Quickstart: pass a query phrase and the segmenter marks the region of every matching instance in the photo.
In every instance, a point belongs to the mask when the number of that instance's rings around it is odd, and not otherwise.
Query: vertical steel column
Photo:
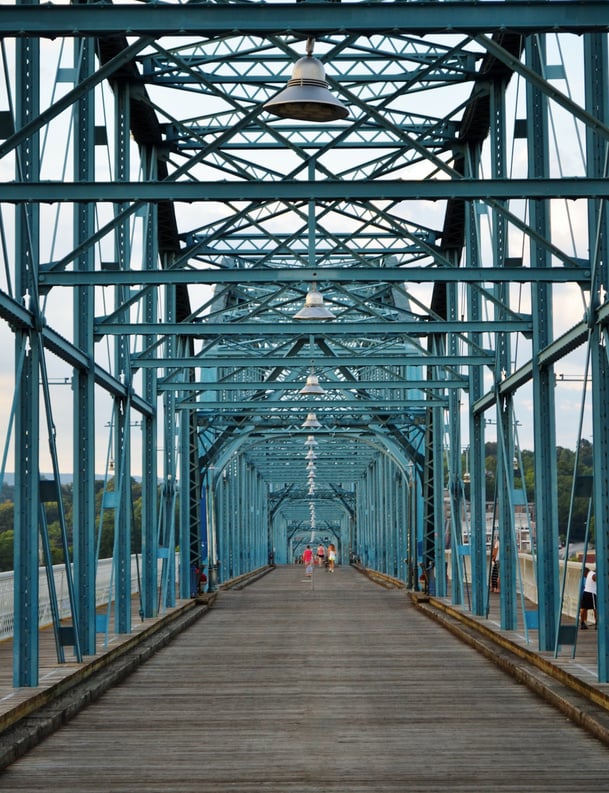
[[[241,561],[240,570],[243,572],[249,568],[251,561],[253,549],[252,547],[255,541],[255,528],[256,514],[255,505],[256,489],[255,474],[252,466],[249,463],[246,467],[246,483],[248,503],[248,519],[244,528],[245,532],[240,543],[240,545],[244,552],[241,557]]]
[[[18,328],[15,332],[16,381],[20,399],[16,400],[15,429],[14,579],[13,686],[38,686],[39,649],[38,630],[38,525],[40,508],[39,487],[39,345],[33,337],[37,331],[28,332]],[[38,311],[37,300],[39,206],[32,203],[18,205],[15,214],[15,289],[28,309]],[[38,40],[23,38],[16,41],[16,84],[15,127],[19,130],[38,115],[40,72]],[[39,138],[37,132],[17,147],[17,180],[36,181],[40,179]],[[21,0],[20,5],[38,5]],[[20,371],[18,365],[25,353]]]
[[[380,503],[379,502],[379,463],[377,457],[374,461],[371,467],[370,485],[371,491],[371,552],[372,560],[371,567],[376,570],[379,569],[380,550],[379,545],[380,527],[379,525],[382,519]]]
[[[156,415],[151,416],[145,415],[142,419],[142,496],[141,523],[141,557],[142,561],[141,588],[141,596],[142,618],[154,618],[158,612],[158,566],[157,562],[158,556],[157,528],[158,516],[157,449],[157,420]],[[156,405],[156,369],[146,369],[144,373],[144,391],[146,400]],[[148,315],[150,307],[147,303],[143,311]]]
[[[188,456],[189,474],[186,489],[182,475],[182,492],[181,499],[185,499],[188,504],[188,517],[190,529],[189,545],[190,549],[190,562],[193,570],[203,570],[204,560],[202,550],[202,535],[200,510],[201,492],[201,478],[198,454],[198,436],[196,411],[189,411],[188,416],[189,435]],[[184,514],[183,519],[187,519]]]
[[[395,491],[395,474],[393,464],[386,455],[382,455],[384,471],[383,476],[384,505],[383,508],[385,524],[385,573],[391,574],[394,567],[395,549],[394,505],[393,502]]]
[[[179,438],[179,461],[174,463],[177,473],[179,464],[179,476],[174,477],[179,484],[179,492],[176,488],[179,510],[177,540],[179,548],[179,569],[178,580],[179,592],[181,599],[190,597],[192,587],[191,583],[193,558],[192,551],[192,535],[193,531],[192,522],[191,495],[193,487],[193,476],[191,452],[192,434],[193,430],[190,412],[182,410],[176,417],[177,425],[174,429],[174,438]],[[190,350],[190,340],[180,336],[177,340],[178,357],[187,356]],[[187,382],[190,378],[190,370],[185,369],[180,378]],[[195,477],[195,487],[199,477]]]
[[[231,577],[231,568],[232,562],[230,544],[230,524],[231,518],[229,509],[231,484],[226,477],[226,468],[217,479],[215,506],[215,514],[217,530],[217,554],[218,584]]]
[[[370,467],[369,465],[360,488],[358,486],[358,492],[360,499],[360,503],[358,511],[358,524],[360,528],[361,546],[360,550],[364,566],[370,567],[370,530],[371,520]]]
[[[409,568],[407,563],[409,546],[408,541],[408,480],[403,470],[400,470],[397,482],[396,517],[396,527],[398,535],[398,541],[397,550],[399,570],[398,576],[409,588],[411,585],[408,579],[408,572]]]
[[[480,414],[475,414],[469,409],[469,472],[470,546],[472,601],[472,612],[479,616],[486,614],[488,588],[486,577],[486,504],[484,416]],[[465,234],[466,244],[466,264],[470,267],[481,267],[480,252],[478,204],[471,202],[467,205]],[[484,379],[482,366],[468,366],[470,408],[484,394]],[[469,319],[474,322],[483,320],[482,303],[480,291],[476,284],[470,284],[467,291],[467,310]],[[479,146],[471,146],[468,150],[469,157],[467,161],[470,176],[478,177],[480,169],[480,153]],[[482,333],[471,333],[470,338],[473,351],[483,347]]]
[[[399,514],[399,501],[400,493],[401,473],[395,464],[392,462],[391,467],[392,471],[392,475],[390,491],[390,527],[392,538],[392,557],[390,561],[390,574],[396,577],[399,575],[400,565],[400,532],[398,516]]]
[[[499,540],[501,619],[501,627],[506,630],[515,629],[517,624],[516,579],[516,553],[514,543],[512,493],[513,471],[512,467],[513,453],[513,413],[512,398],[499,395],[497,399],[497,471],[496,475],[499,528]],[[491,85],[491,168],[493,178],[506,179],[505,84],[498,81]],[[493,266],[504,267],[507,252],[506,219],[499,211],[493,210]],[[511,370],[511,345],[508,333],[498,333],[496,339],[495,382],[497,386]],[[498,320],[506,319],[509,314],[509,284],[498,284],[495,289],[498,300],[495,315]]]
[[[73,375],[73,431],[74,447],[73,470],[73,529],[74,571],[80,643],[83,654],[94,654],[96,650],[96,607],[95,586],[96,564],[95,497],[95,394],[93,368],[82,370],[75,369]],[[75,180],[79,182],[93,181],[95,170],[95,95],[90,91],[75,104],[74,121],[74,164]],[[93,325],[95,312],[94,287],[81,286],[73,290],[74,342],[90,361],[94,361],[94,342]],[[74,241],[77,249],[93,236],[95,225],[95,205],[91,202],[74,204]],[[74,64],[77,84],[88,77],[95,71],[95,45],[92,39],[76,39],[75,44]],[[92,272],[95,266],[94,247],[90,246],[77,257],[77,269],[84,272]]]
[[[539,649],[547,652],[555,647],[557,625],[559,621],[560,597],[558,558],[558,520],[555,425],[554,380],[553,366],[533,366],[533,419],[535,459],[535,494],[539,635]],[[546,178],[550,177],[548,150],[548,104],[547,95],[527,81],[528,172],[532,178]],[[553,340],[552,308],[552,284],[538,283],[532,287],[533,330],[532,358],[535,363],[540,351]],[[531,200],[529,204],[530,225],[542,240],[551,239],[549,208],[547,200]],[[532,70],[543,76],[546,58],[545,35],[539,34],[527,38],[525,49],[527,64]],[[530,243],[530,266],[546,268],[551,266],[549,251],[532,236]]]
[[[448,490],[450,505],[451,537],[451,561],[452,575],[451,596],[453,604],[461,604],[463,600],[462,558],[459,551],[463,542],[462,527],[463,492],[462,473],[461,446],[461,410],[460,393],[455,389],[450,389],[448,396],[448,418],[449,446],[448,469]],[[458,322],[457,284],[449,282],[446,286],[447,310],[447,321]],[[456,357],[459,353],[457,333],[450,333],[447,340],[448,354]]]
[[[609,340],[606,327],[602,329],[596,321],[600,304],[606,301],[609,290],[609,221],[606,199],[592,200],[588,200],[588,233],[592,275],[589,317],[592,384],[594,479],[594,515],[597,585],[597,610],[599,619],[598,642],[598,678],[601,683],[609,683],[609,360]],[[585,79],[586,109],[606,125],[609,121],[609,107],[606,94],[609,89],[607,35],[601,33],[584,35]],[[609,157],[607,141],[587,126],[586,136],[587,176],[606,179],[609,173]]]
[[[163,406],[163,485],[161,490],[159,550],[162,560],[161,570],[164,607],[171,607],[175,605],[175,560],[176,538],[175,534],[176,464],[175,454],[176,436],[176,412],[175,408],[176,396],[174,391],[168,391],[164,393]],[[165,292],[165,314],[168,322],[176,322],[176,291],[174,285],[167,285]],[[170,376],[171,364],[177,353],[177,339],[170,334],[165,340],[164,351],[166,361],[170,364],[165,370],[165,375]]]
[[[386,455],[380,455],[378,469],[379,516],[379,527],[378,540],[379,554],[378,569],[387,574],[390,547],[387,494],[387,484],[388,476]]]
[[[177,431],[179,435],[179,464],[180,468],[179,477],[179,520],[178,525],[179,543],[179,573],[178,577],[179,593],[181,598],[188,598],[191,593],[192,560],[191,545],[191,537],[192,533],[190,495],[192,470],[191,465],[191,437],[192,431],[189,412],[182,410],[179,414],[179,425]],[[179,340],[179,346],[186,348],[186,339]],[[183,349],[180,354],[187,354],[187,350]]]
[[[131,512],[132,505],[130,461],[130,409],[129,400],[120,398],[116,406],[115,453],[116,468],[115,487],[117,494],[117,506],[115,510],[114,540],[115,588],[115,628],[118,633],[129,633],[131,629]],[[130,139],[129,84],[120,82],[116,87],[115,100],[116,125],[115,130],[115,178],[118,183],[128,181],[130,177]],[[130,270],[130,224],[128,218],[117,224],[115,234],[116,259],[120,270]],[[131,385],[128,337],[115,336],[115,372],[130,389]],[[126,320],[125,311],[121,310],[124,303],[125,289],[118,285],[115,289],[116,310]],[[118,204],[116,208],[118,212],[125,208],[125,204]]]
[[[209,573],[208,577],[209,585],[209,591],[217,590],[218,580],[217,524],[216,489],[216,484],[215,469],[211,465],[205,472],[206,511],[207,525],[207,541],[209,565]]]
[[[368,465],[365,482],[366,525],[366,540],[365,544],[366,564],[367,567],[374,567],[376,560],[374,541],[374,528],[376,517],[376,509],[374,501],[373,476],[373,464]]]
[[[436,406],[426,410],[426,428],[424,442],[424,464],[420,480],[421,510],[415,521],[416,543],[412,549],[415,558],[410,557],[411,569],[410,575],[414,574],[415,578],[414,586],[418,587],[420,562],[428,573],[433,575],[435,592],[440,597],[445,597],[447,592],[446,543],[444,493],[445,488],[444,473],[444,437],[445,419],[443,407]],[[443,337],[439,334],[434,334],[430,339],[429,347],[432,354],[443,354],[445,350]],[[446,376],[441,366],[432,367],[432,376],[438,380]],[[413,460],[412,478],[415,483],[412,493],[417,492],[417,471],[416,464]],[[417,509],[418,499],[412,502],[413,509]]]
[[[141,521],[141,556],[142,560],[141,589],[141,606],[144,618],[152,618],[158,614],[158,545],[157,541],[158,501],[158,489],[157,436],[158,424],[156,414],[149,416],[145,414],[142,418],[142,498]],[[158,209],[156,204],[148,204],[144,221],[144,248],[143,269],[154,270],[159,266],[158,235]],[[143,369],[143,393],[147,402],[156,407],[157,401],[157,369],[152,367]],[[154,323],[158,320],[157,295],[156,290],[148,290],[143,300],[144,322]],[[150,147],[142,151],[145,171],[149,179],[157,179],[157,163],[156,152]],[[151,334],[144,337],[144,346],[152,357],[156,357],[156,335]]]
[[[446,549],[444,502],[444,469],[443,446],[444,408],[440,407],[434,407],[431,412],[433,416],[432,422],[433,432],[431,440],[432,478],[432,489],[431,496],[433,503],[432,509],[433,515],[433,542],[436,594],[440,597],[445,597],[447,593],[447,576],[445,547]],[[425,549],[424,561],[427,561],[428,557]]]
[[[261,518],[262,484],[261,478],[258,472],[254,470],[255,497],[254,522],[254,542],[252,546],[252,555],[250,559],[250,569],[254,569],[258,567],[263,563],[263,556],[262,552],[266,550],[266,539]],[[268,560],[264,557],[264,563]]]

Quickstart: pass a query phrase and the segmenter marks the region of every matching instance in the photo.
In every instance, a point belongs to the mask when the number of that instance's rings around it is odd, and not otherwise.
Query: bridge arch
[[[0,114],[0,159],[9,176],[0,183],[1,233],[0,317],[10,356],[10,399],[2,405],[2,479],[12,454],[15,478],[16,683],[35,686],[38,666],[36,619],[40,533],[47,568],[52,560],[47,514],[56,505],[59,545],[72,579],[70,593],[77,655],[95,653],[96,491],[97,449],[106,447],[105,409],[112,410],[113,487],[115,600],[121,632],[131,631],[130,553],[135,540],[143,553],[142,610],[146,618],[190,593],[189,572],[208,552],[222,577],[268,562],[272,491],[264,464],[287,469],[281,485],[307,478],[292,445],[313,413],[343,478],[364,460],[354,498],[366,561],[417,584],[416,563],[436,568],[438,595],[447,594],[443,557],[447,503],[452,555],[451,599],[461,603],[460,553],[471,558],[473,612],[486,610],[485,443],[491,433],[500,449],[496,493],[502,568],[501,626],[512,628],[519,605],[512,507],[518,420],[526,416],[534,452],[536,562],[540,648],[553,650],[560,627],[558,560],[557,433],[567,423],[574,448],[582,446],[582,423],[557,420],[557,399],[572,386],[554,375],[558,362],[572,362],[593,397],[585,412],[593,441],[594,525],[609,525],[609,370],[606,353],[609,234],[604,163],[609,130],[606,8],[595,2],[522,4],[514,0],[486,10],[479,4],[444,2],[442,20],[426,3],[360,3],[356,14],[339,3],[316,3],[315,54],[348,117],[303,120],[269,114],[264,106],[284,87],[311,34],[307,3],[121,3],[101,14],[94,4],[4,4],[0,27],[10,61],[1,74],[2,96],[15,98]],[[609,614],[609,535],[598,532],[599,613]],[[464,530],[463,443],[469,447],[471,531]],[[599,633],[600,677],[609,680],[609,619]],[[407,553],[393,537],[405,524],[417,526]],[[142,511],[134,520],[132,479],[142,479]],[[68,516],[62,484],[73,476],[73,511]],[[324,318],[301,311],[324,302]],[[304,390],[313,375],[326,394]],[[368,440],[386,448],[368,455]]]

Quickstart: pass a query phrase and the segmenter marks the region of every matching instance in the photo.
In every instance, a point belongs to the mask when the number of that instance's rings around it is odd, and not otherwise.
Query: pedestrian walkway
[[[45,791],[179,793],[253,793],[374,792],[497,791],[540,792],[608,790],[609,749],[425,614],[403,590],[382,588],[350,567],[339,567],[334,576],[317,569],[311,581],[299,567],[280,567],[241,591],[220,591],[212,608],[130,675],[0,775],[2,793]]]

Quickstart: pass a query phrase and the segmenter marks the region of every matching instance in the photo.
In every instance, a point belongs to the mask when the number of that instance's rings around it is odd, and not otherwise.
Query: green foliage
[[[5,484],[2,490],[2,496],[4,500],[0,502],[0,571],[13,570],[14,518],[14,488]],[[114,509],[102,508],[104,485],[103,481],[95,481],[95,487],[96,542],[99,542],[99,558],[112,558],[113,552],[116,514]],[[44,503],[45,516],[53,565],[64,562],[64,557],[59,507],[56,500]],[[141,497],[141,484],[132,479],[132,506],[131,510],[132,532],[132,552],[141,552],[141,516],[142,512]],[[62,486],[62,505],[65,521],[68,549],[71,557],[73,550],[73,489],[71,484]],[[107,489],[111,492],[114,488],[114,479],[107,482]]]
[[[562,447],[557,447],[556,456],[557,500],[558,506],[558,533],[564,537],[567,533],[574,473],[576,462],[576,452]],[[514,462],[514,488],[516,492],[524,492],[526,501],[532,504],[535,500],[535,461],[533,452],[523,450]],[[588,508],[588,498],[576,496],[573,500],[571,520],[570,543],[584,540]],[[487,443],[485,447],[486,453],[486,494],[487,502],[494,503],[496,496],[497,443]],[[584,438],[580,445],[576,476],[591,476],[593,472],[592,444]]]
[[[558,534],[564,538],[567,532],[576,455],[574,451],[558,446],[556,457],[557,494],[559,519]],[[4,483],[0,495],[0,571],[13,570],[14,506],[14,488]],[[95,492],[96,536],[99,543],[99,558],[110,558],[113,554],[116,514],[113,508],[102,507],[104,485],[103,481],[95,481]],[[524,491],[526,499],[531,504],[535,499],[535,473],[533,452],[524,450],[518,457],[518,465],[514,470],[514,487],[516,491]],[[49,502],[44,504],[53,564],[63,562],[63,554],[58,506],[56,502]],[[573,500],[571,520],[570,543],[584,540],[588,508],[588,497],[576,496]],[[141,517],[142,513],[141,484],[132,479],[131,519],[132,523],[132,552],[141,552]],[[496,498],[497,444],[493,442],[485,444],[486,502],[492,504]],[[576,476],[591,476],[593,471],[593,448],[591,443],[585,439],[580,442]],[[62,504],[65,518],[69,551],[72,555],[73,497],[72,485],[64,485],[62,489]],[[113,479],[107,483],[107,491],[112,492],[115,484]],[[593,524],[590,538],[593,542]],[[465,457],[462,464],[465,471]]]

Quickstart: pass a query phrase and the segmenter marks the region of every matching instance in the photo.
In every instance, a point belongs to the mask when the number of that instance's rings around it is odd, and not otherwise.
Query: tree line
[[[0,495],[0,571],[13,570],[14,518],[14,487],[4,483]],[[103,480],[96,480],[95,485],[95,504],[96,526],[98,534],[99,558],[109,558],[113,556],[115,509],[102,508],[103,493],[114,490],[114,479],[109,479],[105,489]],[[55,500],[44,504],[46,526],[48,531],[51,554],[53,565],[64,562],[63,544],[61,538],[61,530],[59,509]],[[141,538],[142,488],[140,483],[132,479],[131,486],[132,500],[132,553],[139,553],[141,549]],[[61,486],[62,502],[70,555],[72,553],[73,531],[73,487],[71,483]]]
[[[570,508],[576,452],[562,447],[557,447],[557,466],[558,530],[562,540],[566,536],[570,510],[572,516],[570,542],[582,541],[585,535],[588,507],[588,494],[575,497]],[[14,513],[14,487],[4,483],[0,495],[0,571],[13,570]],[[99,558],[109,558],[113,555],[115,514],[113,509],[102,509],[104,481],[99,479],[95,484],[95,509],[99,548]],[[535,499],[534,453],[530,451],[523,451],[514,460],[514,490],[523,492],[527,502],[532,503]],[[64,562],[58,506],[55,502],[49,502],[44,505],[53,564]],[[132,479],[132,553],[140,552],[142,503],[141,494],[141,483]],[[489,442],[485,446],[486,494],[487,503],[494,504],[496,496],[497,443]],[[593,446],[588,440],[582,440],[580,444],[577,474],[578,480],[593,476]],[[72,484],[62,485],[62,500],[70,552],[72,551],[72,527],[73,523],[72,502]],[[105,490],[112,491],[115,483],[110,479]],[[464,470],[467,463],[465,455],[463,459]],[[467,484],[464,496],[469,497]],[[593,540],[593,524],[590,528]]]
[[[571,513],[571,525],[569,535],[569,542],[579,542],[584,541],[588,517],[589,489],[593,472],[593,444],[582,438],[577,455],[575,451],[557,446],[556,453],[557,495],[558,515],[558,531],[560,539],[564,541],[567,535],[569,519]],[[535,502],[535,481],[534,452],[524,450],[513,459],[514,472],[514,490],[523,494],[526,503],[531,504]],[[496,500],[497,443],[485,443],[486,497],[487,504],[493,504]],[[589,540],[593,543],[594,531],[594,519],[592,515]],[[573,488],[575,466],[577,462],[577,469],[575,473],[576,487]],[[572,491],[575,496],[571,505]],[[466,488],[466,497],[470,494]]]

